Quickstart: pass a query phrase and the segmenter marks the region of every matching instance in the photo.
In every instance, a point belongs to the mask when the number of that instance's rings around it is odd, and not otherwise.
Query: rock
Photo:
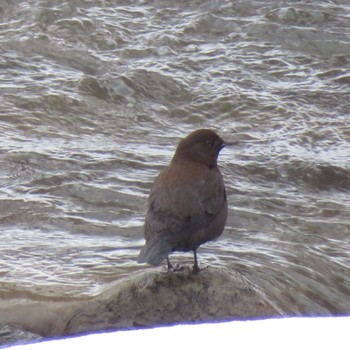
[[[240,275],[227,270],[209,267],[198,273],[194,273],[188,268],[178,272],[162,272],[151,270],[110,284],[99,294],[87,299],[71,301],[26,300],[7,302],[2,300],[0,304],[0,323],[18,326],[26,330],[44,337],[56,337],[71,334],[80,334],[106,330],[132,329],[184,323],[254,318],[262,318],[282,315],[282,313],[262,291]]]
[[[261,318],[271,316],[277,316],[282,314],[265,295],[240,275],[231,273],[221,269],[208,268],[198,273],[194,273],[189,268],[179,272],[150,272],[130,278],[121,283],[117,283],[103,292],[97,299],[83,306],[70,318],[64,331],[67,334],[71,334],[110,329],[138,328],[169,324],[254,318]]]
[[[12,325],[3,325],[5,326],[0,326],[0,347],[4,346],[5,345],[9,346],[10,345],[15,345],[24,344],[29,342],[41,340],[42,338],[40,335],[26,331],[22,329],[19,327]]]

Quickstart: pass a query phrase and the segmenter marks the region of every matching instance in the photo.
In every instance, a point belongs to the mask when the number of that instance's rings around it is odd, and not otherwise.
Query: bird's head
[[[177,147],[176,151],[172,160],[173,163],[182,160],[188,160],[200,163],[212,168],[217,167],[217,159],[220,151],[226,146],[230,145],[230,143],[227,143],[219,136],[213,131],[209,129],[200,129],[195,131],[190,134],[185,138],[181,140]]]

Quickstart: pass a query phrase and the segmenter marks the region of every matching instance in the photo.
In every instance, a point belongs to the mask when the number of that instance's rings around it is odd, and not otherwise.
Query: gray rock
[[[38,341],[42,339],[40,335],[30,332],[24,330],[14,325],[0,325],[0,347],[4,346],[24,344],[29,342]]]
[[[183,323],[189,323],[254,318],[262,318],[282,315],[282,313],[262,291],[240,275],[227,270],[209,267],[195,274],[189,267],[177,272],[161,272],[157,269],[153,269],[110,284],[99,294],[90,298],[81,299],[73,301],[33,300],[19,300],[10,302],[4,300],[0,301],[0,324],[15,325],[27,331],[47,337],[57,337],[72,334],[80,334],[106,330],[131,329]]]
[[[70,334],[110,329],[136,328],[179,323],[187,323],[236,319],[259,318],[282,315],[281,311],[256,287],[251,284],[240,275],[231,273],[221,269],[208,268],[198,273],[194,273],[189,269],[177,272],[148,272],[126,280],[122,283],[118,283],[104,291],[97,299],[81,307],[69,320],[64,332]]]

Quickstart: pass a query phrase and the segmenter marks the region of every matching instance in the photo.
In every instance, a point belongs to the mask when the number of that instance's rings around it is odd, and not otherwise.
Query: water
[[[0,295],[3,303],[19,298],[30,300],[70,300],[98,294],[107,284],[148,268],[136,264],[136,257],[143,242],[142,229],[148,192],[155,175],[169,162],[177,142],[191,131],[203,127],[215,128],[226,140],[240,140],[239,146],[222,151],[219,162],[226,182],[229,204],[229,217],[225,232],[220,240],[203,246],[199,251],[200,264],[227,267],[244,275],[268,295],[286,314],[309,315],[336,315],[350,313],[350,207],[349,128],[350,60],[350,6],[347,1],[191,1],[176,3],[169,1],[39,1],[1,0],[0,5],[0,92],[0,199],[1,238],[0,243]],[[177,254],[174,260],[191,264],[191,254]]]

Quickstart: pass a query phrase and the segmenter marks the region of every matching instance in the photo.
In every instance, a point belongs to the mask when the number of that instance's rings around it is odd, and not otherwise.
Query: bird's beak
[[[232,146],[238,145],[239,143],[239,141],[228,142],[224,141],[222,144],[221,148]]]

